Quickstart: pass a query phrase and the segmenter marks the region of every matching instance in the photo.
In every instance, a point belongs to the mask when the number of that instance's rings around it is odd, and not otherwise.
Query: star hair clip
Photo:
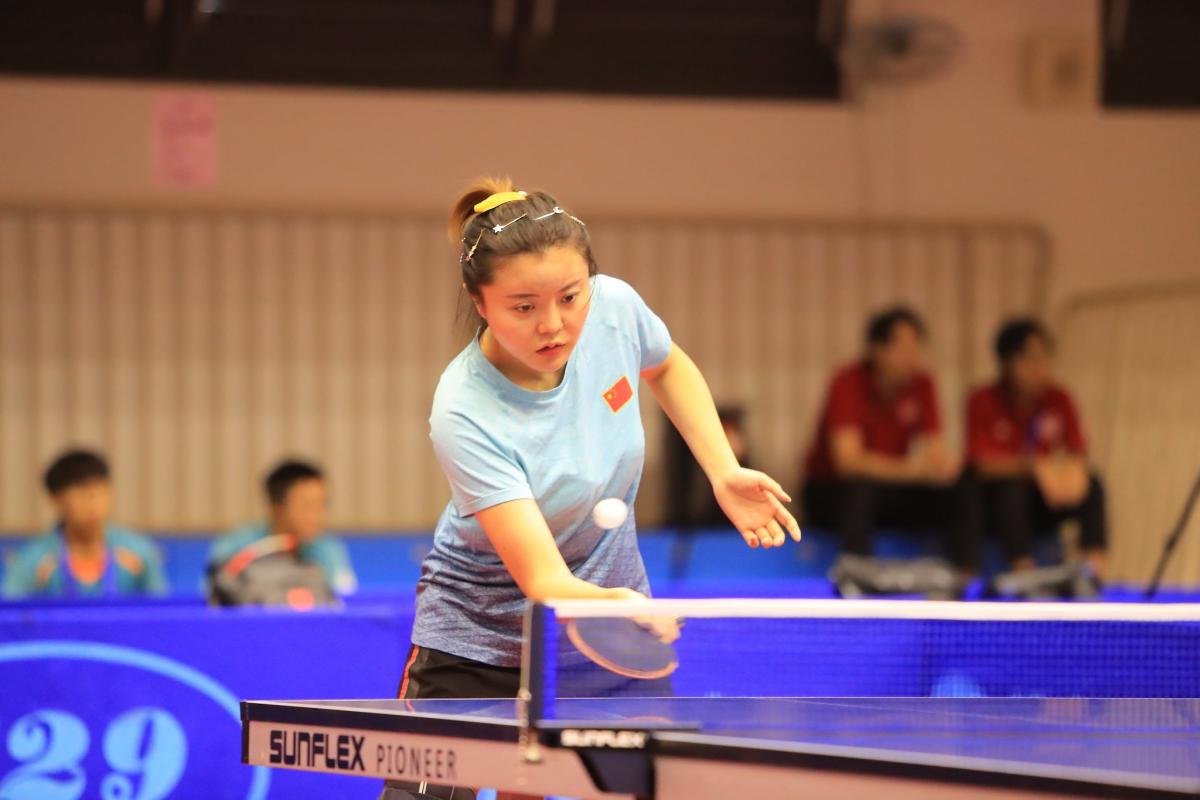
[[[471,260],[479,244],[486,229],[482,227],[474,242],[466,253],[460,257],[460,264]],[[490,227],[491,232],[496,235],[501,234],[506,228],[519,221],[527,217],[528,213],[524,213],[519,216],[505,223],[500,224],[496,224]],[[461,241],[465,246],[466,242],[465,238]]]
[[[537,217],[534,217],[532,221],[540,221],[556,215],[564,214],[574,221],[582,226],[586,227],[586,224],[580,219],[568,213],[562,208],[558,206],[554,206],[551,211]]]
[[[460,256],[459,263],[465,263],[471,260],[479,245],[485,231],[489,230],[495,235],[500,235],[508,227],[523,219],[529,218],[526,212],[505,223],[498,223],[487,228],[481,228],[474,242],[466,252]],[[554,216],[564,214],[580,225],[586,228],[586,224],[581,219],[570,214],[560,207],[556,206],[546,213],[529,219],[535,222],[544,220]],[[465,237],[461,244],[466,245]]]
[[[460,254],[459,263],[462,264],[471,260],[482,238],[485,229],[480,229],[479,233],[475,241],[465,253]],[[465,238],[461,241],[465,246],[466,242]]]

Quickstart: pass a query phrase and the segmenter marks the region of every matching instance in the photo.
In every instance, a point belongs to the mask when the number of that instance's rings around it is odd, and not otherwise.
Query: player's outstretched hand
[[[750,547],[778,547],[784,544],[788,534],[795,542],[801,539],[801,531],[794,517],[783,505],[792,500],[776,481],[762,472],[738,467],[713,481],[714,494],[721,508]]]

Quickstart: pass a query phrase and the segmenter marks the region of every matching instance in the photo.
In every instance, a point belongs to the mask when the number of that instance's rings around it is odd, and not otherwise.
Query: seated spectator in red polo
[[[841,368],[833,378],[805,464],[804,511],[810,523],[839,532],[845,551],[870,556],[876,528],[935,531],[944,535],[947,554],[964,569],[973,569],[979,560],[974,536],[967,532],[958,490],[959,464],[944,445],[941,418],[934,384],[924,365],[925,324],[914,311],[899,306],[874,316],[867,325],[865,357]]]
[[[1101,575],[1107,536],[1104,490],[1098,478],[1089,471],[1086,442],[1074,403],[1067,391],[1055,382],[1052,369],[1052,340],[1046,329],[1034,319],[1013,319],[1002,326],[994,343],[1001,375],[995,383],[975,389],[969,397],[967,420],[967,446],[970,471],[980,486],[984,528],[1001,538],[1011,567],[1018,570],[1034,566],[1030,545],[1037,531],[1057,530],[1068,518],[1080,523],[1080,545],[1095,575]]]

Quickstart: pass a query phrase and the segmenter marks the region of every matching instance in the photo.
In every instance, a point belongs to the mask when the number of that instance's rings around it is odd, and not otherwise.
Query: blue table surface
[[[559,699],[555,702],[554,725],[607,725],[631,722],[631,727],[646,726],[661,741],[715,743],[744,748],[837,754],[910,762],[966,764],[988,769],[1136,782],[1137,775],[1152,779],[1146,784],[1200,792],[1200,699],[978,698],[612,698],[608,699]],[[301,702],[297,706],[409,717],[446,717],[488,725],[517,725],[516,703],[505,700],[348,700]]]

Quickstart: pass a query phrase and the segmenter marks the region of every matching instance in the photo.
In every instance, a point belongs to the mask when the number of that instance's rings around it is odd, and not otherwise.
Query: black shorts
[[[519,689],[520,669],[497,667],[414,644],[410,646],[397,694],[398,699],[516,698]],[[474,799],[474,790],[460,787],[420,784],[408,781],[387,781],[384,791],[377,800],[408,800],[414,796],[437,798],[447,800]]]
[[[410,648],[397,696],[402,699],[464,698],[516,698],[520,684],[520,669],[491,665],[414,644]]]

